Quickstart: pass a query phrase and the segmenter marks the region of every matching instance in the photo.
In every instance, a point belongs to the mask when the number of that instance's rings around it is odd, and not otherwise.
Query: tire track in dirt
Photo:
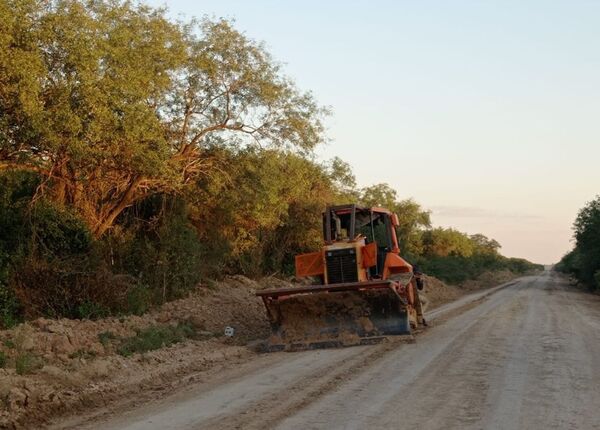
[[[201,428],[218,430],[235,429],[256,429],[271,428],[290,415],[306,407],[334,389],[344,381],[360,373],[366,368],[375,364],[386,357],[386,355],[404,344],[415,342],[411,335],[401,338],[391,339],[366,349],[343,362],[337,362],[303,378],[294,385],[283,387],[278,391],[271,393],[238,413],[227,417],[218,417],[202,423]]]

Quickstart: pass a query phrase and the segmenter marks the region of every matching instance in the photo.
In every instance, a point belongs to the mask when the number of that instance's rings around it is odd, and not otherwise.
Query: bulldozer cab
[[[370,278],[378,278],[382,276],[387,253],[392,252],[399,253],[395,228],[398,223],[396,215],[383,208],[367,208],[353,205],[332,206],[327,208],[323,214],[323,224],[324,240],[326,244],[332,244],[338,242],[351,241],[364,238],[366,245],[375,243],[377,248],[377,264],[368,269]]]

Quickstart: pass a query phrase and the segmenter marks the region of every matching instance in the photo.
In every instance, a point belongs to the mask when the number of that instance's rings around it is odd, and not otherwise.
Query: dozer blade
[[[264,290],[257,293],[264,301],[271,324],[272,332],[267,347],[269,351],[312,349],[377,343],[389,335],[403,335],[411,333],[407,304],[404,299],[395,289],[395,283],[387,281],[370,282]]]

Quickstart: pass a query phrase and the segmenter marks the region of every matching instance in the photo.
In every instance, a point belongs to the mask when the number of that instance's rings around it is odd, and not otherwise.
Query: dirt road
[[[125,413],[115,412],[113,418],[69,424],[77,428],[134,430],[141,429],[366,429],[587,429],[600,428],[600,299],[571,288],[557,275],[546,272],[539,276],[523,278],[509,286],[488,293],[471,296],[431,313],[435,325],[417,336],[415,342],[397,340],[373,346],[295,353],[266,354],[252,361],[210,377],[184,392]]]

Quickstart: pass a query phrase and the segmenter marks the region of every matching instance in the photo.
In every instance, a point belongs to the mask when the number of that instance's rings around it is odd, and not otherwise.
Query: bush
[[[180,298],[196,286],[202,277],[209,269],[207,264],[203,264],[208,250],[200,240],[196,231],[188,219],[186,204],[182,200],[166,196],[155,196],[126,212],[121,220],[121,229],[115,231],[102,243],[105,259],[112,262],[111,270],[122,273],[128,273],[137,280],[137,287],[129,291],[128,303],[130,312],[137,314],[143,313],[152,305],[175,299]]]
[[[43,367],[43,361],[39,357],[27,352],[25,352],[18,355],[15,360],[15,367],[17,375],[23,375],[32,373],[37,370]]]
[[[591,289],[600,288],[600,284],[598,274],[600,271],[600,195],[592,201],[587,203],[579,212],[574,225],[574,229],[576,242],[573,250],[564,256],[556,266],[556,270],[574,275],[581,282],[586,285]]]
[[[485,272],[490,272],[504,270],[508,270],[516,274],[524,274],[538,270],[543,270],[543,266],[535,264],[523,259],[507,258],[497,254],[483,253],[485,254],[475,254],[469,257],[461,256],[457,256],[417,258],[415,262],[419,264],[422,270],[426,273],[432,275],[452,284],[459,284],[471,279],[476,279]]]
[[[0,224],[4,233],[0,238],[0,327],[10,327],[25,318],[44,316],[94,319],[113,314],[131,313],[142,314],[155,304],[181,297],[199,282],[203,270],[202,260],[206,252],[187,216],[186,204],[179,199],[162,196],[151,197],[125,213],[115,231],[101,241],[95,241],[86,225],[77,215],[66,209],[42,200],[31,206],[32,197],[40,180],[34,175],[21,172],[3,172],[0,178]]]
[[[141,315],[148,311],[152,305],[153,302],[152,297],[152,293],[148,287],[144,285],[138,284],[129,290],[127,296],[127,312],[136,315]]]
[[[2,351],[0,351],[0,369],[5,367],[7,363],[7,359],[6,354]]]
[[[77,312],[62,309],[71,306],[71,296],[57,291],[64,290],[65,283],[73,283],[73,276],[89,265],[85,261],[91,249],[93,242],[91,234],[83,222],[73,212],[43,200],[32,203],[33,196],[40,181],[38,176],[28,172],[13,171],[0,173],[0,224],[3,233],[0,239],[0,327],[10,327],[21,321],[23,316],[49,315],[54,316],[74,316]],[[73,290],[80,286],[71,285],[68,289]],[[79,302],[75,301],[73,306],[78,306]]]
[[[171,326],[167,325],[150,327],[146,329],[138,331],[136,336],[124,339],[116,351],[123,356],[130,356],[135,353],[142,353],[154,350],[177,343],[184,341],[186,339],[194,336],[195,332],[191,325],[185,324],[179,324],[176,326]]]
[[[9,288],[7,284],[0,282],[0,328],[11,328],[21,322],[21,305],[13,293]]]
[[[9,282],[14,262],[26,255],[30,244],[31,232],[26,210],[29,202],[39,182],[37,176],[27,172],[5,172],[0,174],[0,229],[2,233],[0,237],[0,328],[11,327],[21,320],[21,307],[10,287]]]
[[[73,258],[52,263],[44,259],[30,257],[20,263],[12,277],[11,282],[15,294],[24,308],[25,316],[29,318],[43,316],[55,318],[64,317],[81,319],[103,317],[113,312],[118,313],[127,311],[127,297],[128,291],[134,288],[136,280],[127,276],[115,275],[102,267],[97,265],[85,257]]]
[[[109,308],[100,304],[87,299],[77,306],[76,311],[77,318],[82,319],[96,319],[106,317],[110,315],[111,311]]]
[[[118,338],[117,337],[113,332],[107,331],[99,334],[98,335],[98,339],[103,346],[106,347],[110,344],[112,340],[116,340]]]

